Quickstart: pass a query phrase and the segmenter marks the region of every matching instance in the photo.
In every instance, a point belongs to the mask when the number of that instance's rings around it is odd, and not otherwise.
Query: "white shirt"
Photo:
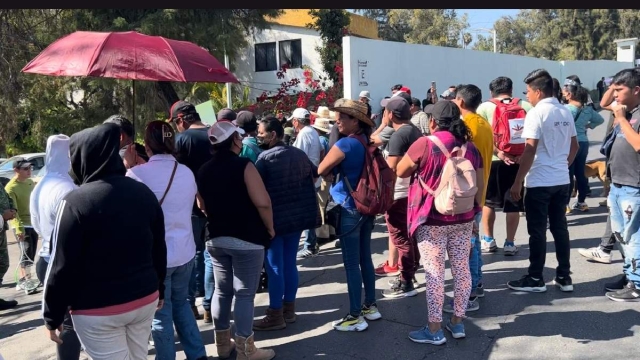
[[[161,206],[164,214],[165,228],[165,239],[167,250],[167,268],[177,267],[185,264],[194,258],[196,250],[193,234],[191,218],[192,208],[196,197],[197,189],[195,178],[192,171],[184,165],[178,163],[172,184]],[[136,166],[128,170],[126,176],[141,182],[148,186],[160,201],[166,190],[176,161],[173,155],[161,154],[151,156],[148,163]]]
[[[576,136],[575,124],[570,110],[560,104],[556,98],[544,98],[536,104],[534,108],[528,112],[524,122],[523,138],[539,140],[534,160],[531,168],[525,178],[525,187],[529,188],[538,187],[545,187],[569,184],[569,174],[567,158],[569,154],[571,145],[571,138]]]
[[[305,152],[310,160],[316,167],[319,165],[321,152],[323,148],[318,135],[314,128],[310,126],[306,126],[301,129],[297,136],[293,146]],[[321,179],[319,177],[315,185],[316,188],[320,187],[321,183]]]

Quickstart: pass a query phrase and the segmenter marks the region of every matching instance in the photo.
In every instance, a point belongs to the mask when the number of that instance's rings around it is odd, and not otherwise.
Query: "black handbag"
[[[355,230],[362,222],[365,216],[361,216],[358,222],[353,228],[349,230],[342,234],[337,233],[341,230],[341,215],[343,204],[338,203],[334,201],[333,197],[330,195],[325,207],[325,224],[329,225],[333,227],[336,233],[335,237],[338,238],[349,234]],[[345,177],[341,170],[338,176]],[[335,185],[337,177],[333,180],[332,186]],[[345,203],[351,194],[350,193],[345,200]]]

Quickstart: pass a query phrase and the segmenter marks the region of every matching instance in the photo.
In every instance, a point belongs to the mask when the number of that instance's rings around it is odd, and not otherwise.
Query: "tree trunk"
[[[175,90],[170,82],[162,81],[156,83],[156,88],[166,103],[167,115],[171,106],[176,102],[180,100]]]

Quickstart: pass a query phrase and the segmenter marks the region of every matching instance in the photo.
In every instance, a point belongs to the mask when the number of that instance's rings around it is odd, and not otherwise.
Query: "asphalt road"
[[[300,286],[297,303],[298,321],[281,331],[257,333],[257,346],[274,348],[278,359],[328,359],[332,360],[377,359],[419,360],[428,358],[473,360],[478,359],[506,360],[527,359],[621,359],[637,353],[637,337],[640,333],[639,303],[616,303],[604,297],[603,283],[614,280],[621,272],[621,256],[616,251],[614,261],[609,265],[588,262],[578,254],[577,249],[596,245],[603,232],[607,214],[606,208],[598,207],[599,197],[587,198],[591,211],[568,216],[571,239],[572,276],[575,286],[574,293],[562,293],[549,282],[553,279],[556,262],[552,237],[548,232],[548,252],[544,276],[548,284],[548,292],[540,294],[519,293],[507,289],[506,282],[524,274],[528,265],[528,239],[524,216],[521,221],[516,240],[521,249],[516,257],[505,257],[500,253],[483,256],[486,297],[480,300],[480,311],[469,313],[466,322],[467,339],[456,340],[448,336],[448,342],[441,346],[415,344],[407,338],[408,332],[426,324],[427,314],[423,272],[418,277],[420,284],[418,297],[389,300],[379,294],[378,306],[384,318],[371,324],[363,333],[340,333],[331,329],[330,323],[346,314],[349,305],[340,250],[326,244],[318,257],[299,261]],[[0,288],[0,298],[16,298],[21,304],[14,309],[0,313],[0,353],[8,360],[42,360],[55,359],[55,347],[45,336],[39,313],[41,294],[25,296],[13,287]],[[386,259],[387,236],[384,224],[381,218],[374,231],[372,243],[375,265]],[[200,320],[199,325],[210,356],[214,359],[216,354],[211,324],[206,326]],[[589,134],[592,144],[589,159],[601,158],[597,150],[604,134],[604,125]],[[255,315],[260,317],[268,303],[267,294],[258,294]],[[12,267],[4,282],[12,281],[17,256],[17,245],[10,243]],[[505,239],[504,215],[498,214],[496,224],[496,239]],[[387,288],[387,278],[378,278],[376,284],[378,292]],[[602,185],[592,178],[591,186],[595,195],[599,194]],[[452,286],[450,275],[447,270],[447,292],[451,296]],[[154,349],[150,347],[149,360],[154,358]],[[184,359],[183,353],[179,351],[177,359]]]

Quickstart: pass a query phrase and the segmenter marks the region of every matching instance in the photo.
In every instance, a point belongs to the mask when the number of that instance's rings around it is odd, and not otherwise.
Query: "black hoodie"
[[[124,176],[126,171],[119,153],[120,130],[116,124],[102,124],[73,134],[70,139],[71,171],[81,186],[65,196],[58,209],[51,241],[52,253],[44,287],[43,312],[46,327],[51,330],[60,327],[68,306],[73,310],[96,309],[130,302],[158,292],[160,299],[164,299],[164,281],[166,273],[166,250],[163,212],[154,193],[144,184]]]

